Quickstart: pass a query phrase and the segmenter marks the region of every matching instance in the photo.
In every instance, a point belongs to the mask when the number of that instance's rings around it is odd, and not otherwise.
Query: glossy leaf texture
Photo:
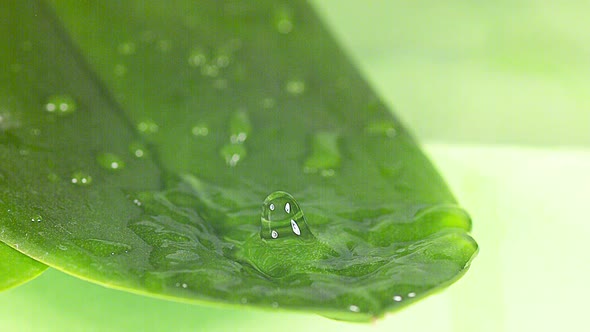
[[[0,243],[0,291],[2,291],[17,286],[30,280],[38,276],[46,270],[47,266],[40,263],[25,255],[21,254],[4,243]]]
[[[177,1],[140,1],[85,3],[53,0],[50,7],[42,3],[9,1],[5,6],[11,21],[4,29],[14,41],[6,45],[12,66],[4,83],[15,106],[10,115],[19,121],[5,130],[7,139],[2,146],[2,172],[7,174],[1,200],[2,242],[21,242],[20,250],[47,264],[94,282],[134,292],[184,301],[309,311],[339,319],[365,321],[399,308],[451,283],[465,272],[478,247],[468,234],[472,220],[458,207],[448,188],[406,131],[372,92],[304,1]],[[43,215],[43,223],[30,223],[30,215]]]

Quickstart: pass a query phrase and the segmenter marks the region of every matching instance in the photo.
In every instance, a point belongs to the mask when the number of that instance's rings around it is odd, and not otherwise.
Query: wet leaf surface
[[[1,171],[5,176],[0,198],[1,241],[21,243],[19,250],[51,266],[98,283],[139,293],[185,301],[310,311],[339,319],[364,321],[399,308],[452,283],[465,272],[478,247],[467,233],[472,225],[468,215],[460,209],[440,177],[404,129],[375,96],[303,1],[277,2],[205,1],[196,6],[192,1],[82,3],[56,0],[51,6],[33,1],[8,1],[3,6],[2,46],[10,71],[1,72],[7,110],[0,137]],[[30,223],[32,217],[40,216],[41,222]]]

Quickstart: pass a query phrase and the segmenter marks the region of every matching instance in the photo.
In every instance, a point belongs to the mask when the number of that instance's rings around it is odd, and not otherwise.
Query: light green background
[[[590,267],[588,263],[590,224],[586,211],[590,203],[590,22],[586,17],[590,10],[589,1],[402,1],[315,0],[330,26],[380,94],[414,132],[474,220],[474,236],[480,244],[480,253],[465,277],[443,292],[373,324],[365,325],[340,323],[313,315],[210,308],[167,302],[103,288],[51,270],[31,283],[0,294],[0,331],[316,331],[575,331],[586,327],[587,300],[590,296]]]

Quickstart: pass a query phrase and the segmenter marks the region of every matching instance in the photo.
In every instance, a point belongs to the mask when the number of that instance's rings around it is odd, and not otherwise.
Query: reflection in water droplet
[[[120,54],[125,55],[129,55],[134,54],[136,50],[136,46],[135,43],[131,42],[126,42],[118,45],[117,49]]]
[[[269,195],[265,200],[262,206],[260,237],[264,239],[273,239],[289,237],[314,238],[313,234],[310,231],[302,211],[295,199],[288,193],[281,191],[276,191]],[[280,209],[276,209],[277,206],[284,207]]]
[[[191,131],[193,135],[198,137],[201,136],[206,136],[209,134],[209,130],[206,124],[201,124],[203,123],[196,125],[191,129]]]
[[[220,153],[228,165],[232,167],[236,166],[239,162],[245,158],[246,154],[246,148],[241,144],[227,144],[221,149]]]
[[[37,215],[31,218],[32,223],[33,222],[41,222],[43,221],[43,217],[41,215]]]
[[[74,239],[73,242],[96,255],[104,257],[113,256],[129,252],[133,248],[126,244],[122,243],[99,239]]]
[[[384,121],[374,121],[368,124],[365,128],[365,132],[370,135],[380,136],[384,136],[392,138],[397,135],[396,124],[389,120]]]
[[[292,80],[288,82],[287,83],[285,88],[287,92],[293,95],[299,95],[304,93],[305,91],[305,82],[300,80]]]
[[[72,113],[76,111],[77,107],[75,100],[71,96],[65,95],[54,95],[47,99],[47,103],[45,105],[45,110],[50,113],[61,115],[67,115]]]
[[[338,146],[338,134],[331,132],[321,132],[313,135],[312,146],[312,154],[304,161],[304,173],[315,173],[319,172],[323,177],[330,177],[335,175],[335,169],[340,168],[341,158]]]
[[[97,161],[101,167],[105,169],[112,170],[117,170],[122,169],[126,166],[124,162],[121,158],[114,154],[110,153],[102,153],[97,156]]]
[[[394,297],[393,295],[393,300],[397,302],[401,302],[403,298],[401,296],[397,295],[395,295]]]
[[[240,144],[244,142],[248,137],[252,129],[251,123],[248,114],[244,111],[236,111],[232,116],[230,120],[230,142],[233,144]]]
[[[146,148],[142,143],[138,142],[134,142],[130,144],[129,149],[132,155],[138,158],[140,158],[145,157],[147,153],[147,149]]]
[[[148,134],[152,134],[158,132],[159,128],[158,124],[151,120],[146,120],[137,124],[137,129],[142,133]]]
[[[76,171],[78,172],[74,172],[71,178],[71,183],[78,185],[82,185],[82,186],[91,184],[92,182],[92,177],[88,174],[84,172],[80,171]]]

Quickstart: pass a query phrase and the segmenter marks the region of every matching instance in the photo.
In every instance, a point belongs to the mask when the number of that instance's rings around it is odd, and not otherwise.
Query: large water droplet
[[[239,162],[243,160],[247,152],[245,147],[241,144],[227,144],[221,149],[220,153],[228,165],[232,167],[236,166]]]
[[[239,144],[244,142],[248,137],[252,129],[251,123],[248,114],[244,111],[236,111],[232,116],[230,120],[230,142],[234,144]]]
[[[129,252],[133,248],[126,244],[122,243],[99,239],[75,239],[74,242],[81,247],[89,251],[98,256],[106,257],[113,256]]]
[[[321,132],[313,135],[312,146],[312,151],[310,156],[304,161],[304,172],[309,173],[318,173],[325,177],[329,177],[335,175],[335,169],[339,168],[341,163],[341,155],[338,146],[338,134],[331,132]]]
[[[68,115],[76,111],[77,107],[75,100],[71,96],[65,95],[54,95],[49,97],[45,106],[45,110],[50,113],[61,115]]]
[[[109,170],[117,170],[121,169],[125,167],[125,163],[121,158],[114,154],[110,153],[102,153],[97,156],[97,161],[101,167],[102,167]]]
[[[302,211],[299,205],[289,193],[282,191],[277,191],[270,194],[265,200],[262,206],[261,225],[260,236],[264,239],[273,239],[290,237],[305,238],[315,238],[310,231]]]
[[[92,183],[92,177],[88,174],[84,172],[80,171],[78,171],[73,173],[71,179],[71,183],[83,186],[88,185]]]

